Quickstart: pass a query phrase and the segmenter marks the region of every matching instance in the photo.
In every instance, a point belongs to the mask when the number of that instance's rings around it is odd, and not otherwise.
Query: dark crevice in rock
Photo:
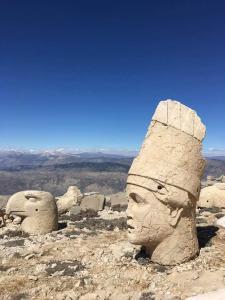
[[[211,239],[215,236],[216,236],[216,232],[217,232],[219,228],[215,226],[201,226],[197,227],[197,234],[199,245],[200,248],[209,247],[213,244],[212,243]]]

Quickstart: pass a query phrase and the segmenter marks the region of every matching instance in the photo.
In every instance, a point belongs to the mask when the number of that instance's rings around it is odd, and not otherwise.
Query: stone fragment
[[[128,237],[131,243],[144,246],[152,261],[164,265],[175,265],[189,260],[197,255],[199,251],[196,229],[195,217],[196,203],[199,197],[201,182],[201,177],[204,171],[205,163],[201,153],[202,147],[202,140],[205,134],[205,127],[196,113],[196,112],[177,101],[167,100],[160,102],[153,117],[140,152],[133,162],[128,174],[127,185],[127,194],[129,199],[127,213],[128,233]]]
[[[128,203],[128,199],[126,193],[122,192],[118,192],[120,193],[113,194],[110,198],[111,205],[111,209],[115,211],[122,211],[127,209]]]
[[[81,210],[87,210],[100,211],[104,209],[105,196],[100,194],[94,194],[90,195],[84,196],[84,198],[82,199],[80,207],[81,207]]]
[[[69,186],[69,187],[66,193],[62,196],[57,198],[58,199],[57,204],[58,209],[58,213],[61,214],[65,213],[71,209],[71,207],[75,205],[80,203],[80,202],[83,197],[83,195],[79,189],[75,186]]]
[[[21,226],[22,230],[28,233],[35,234],[41,234],[48,233],[58,228],[58,212],[55,199],[49,192],[40,191],[30,190],[32,191],[25,191],[19,192],[10,197],[7,204],[6,209],[6,213],[9,215],[21,216],[23,219]]]
[[[198,207],[215,207],[224,208],[225,206],[225,184],[223,183],[216,183],[216,184],[206,187],[201,190],[200,197],[198,203],[197,202]]]
[[[72,207],[69,212],[70,215],[79,215],[81,211],[81,210],[80,206],[75,205],[75,206]]]
[[[22,220],[22,217],[18,216],[15,216],[14,220],[13,218],[13,224],[17,225],[21,224]]]

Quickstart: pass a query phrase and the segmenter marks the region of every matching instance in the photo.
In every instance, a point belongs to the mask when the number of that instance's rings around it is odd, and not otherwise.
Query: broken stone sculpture
[[[128,203],[128,199],[125,192],[120,192],[116,194],[113,194],[110,198],[111,205],[111,209],[115,211],[125,211],[127,208]]]
[[[83,197],[83,195],[79,189],[75,186],[69,186],[68,190],[67,191],[63,196],[59,197],[57,202],[58,212],[60,214],[62,214],[68,211],[75,205],[81,204],[80,203],[80,201]]]
[[[225,208],[225,183],[215,183],[214,185],[203,188],[201,191],[198,203],[197,202],[198,207],[209,207],[207,208],[214,207]]]
[[[13,215],[22,217],[21,227],[23,231],[28,233],[35,234],[43,234],[48,233],[58,228],[58,214],[56,202],[53,196],[49,192],[30,190],[32,191],[23,191],[16,193],[9,198],[6,208],[6,213],[9,215]]]
[[[204,170],[205,162],[201,155],[202,141],[205,135],[205,128],[195,111],[176,101],[168,100],[160,102],[153,117],[142,147],[139,154],[134,160],[128,174],[127,185],[127,194],[129,198],[127,213],[128,223],[128,237],[130,242],[134,244],[143,245],[147,253],[151,258],[152,261],[163,265],[175,265],[189,260],[197,255],[199,251],[196,229],[195,215],[196,207],[196,203],[199,197],[200,189],[200,180]]]
[[[91,210],[96,212],[100,211],[104,209],[105,200],[105,196],[100,194],[92,194],[88,195],[85,195],[81,202],[81,203],[80,207],[82,211],[84,211]]]

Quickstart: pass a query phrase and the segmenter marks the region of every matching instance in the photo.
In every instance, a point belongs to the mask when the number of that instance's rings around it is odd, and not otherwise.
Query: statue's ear
[[[183,213],[183,208],[171,208],[170,213],[170,217],[169,224],[174,227],[176,227],[177,224],[180,218],[182,211]]]

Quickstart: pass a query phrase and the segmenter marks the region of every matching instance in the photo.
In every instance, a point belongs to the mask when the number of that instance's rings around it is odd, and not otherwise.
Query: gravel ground
[[[225,210],[216,208],[210,209],[200,209],[197,215],[197,221],[199,242],[201,247],[200,254],[196,259],[178,266],[172,267],[161,266],[153,263],[147,258],[138,246],[134,246],[127,242],[126,231],[126,218],[124,212],[102,211],[99,215],[87,214],[76,218],[65,215],[61,216],[59,230],[46,235],[34,236],[22,233],[18,225],[9,224],[5,227],[0,229],[0,298],[4,300],[34,299],[39,300],[49,299],[62,300],[76,299],[87,300],[97,299],[122,300],[174,300],[185,299],[189,296],[218,289],[225,286],[225,260],[224,256],[225,244],[225,229],[216,227],[214,222],[225,214]]]

